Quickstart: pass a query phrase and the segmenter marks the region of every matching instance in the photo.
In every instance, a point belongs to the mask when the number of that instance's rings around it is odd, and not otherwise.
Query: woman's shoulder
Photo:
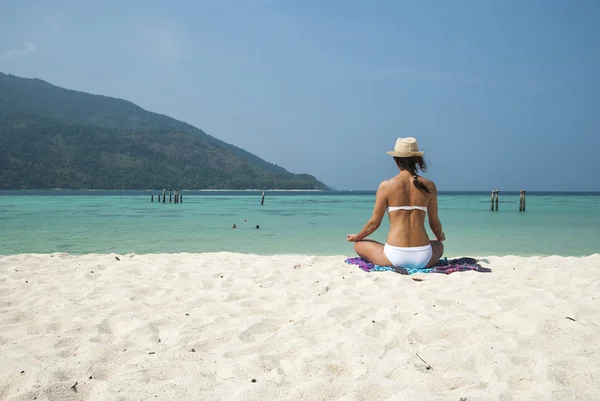
[[[395,176],[388,179],[384,180],[379,184],[379,188],[381,189],[390,188],[390,187],[398,185],[400,182],[400,180],[398,176]]]
[[[423,177],[419,177],[420,179],[429,190],[433,192],[437,192],[437,188],[435,184],[432,180],[427,179]]]
[[[378,187],[377,191],[381,194],[386,194],[390,192],[391,190],[397,186],[397,181],[394,179],[397,177],[393,177],[386,180],[381,181]]]

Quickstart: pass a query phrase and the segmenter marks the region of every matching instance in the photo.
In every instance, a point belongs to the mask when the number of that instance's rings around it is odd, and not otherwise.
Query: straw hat
[[[419,151],[417,141],[414,137],[407,137],[403,138],[398,138],[395,146],[393,151],[385,152],[389,155],[396,157],[406,157],[421,156],[425,153],[423,151]]]

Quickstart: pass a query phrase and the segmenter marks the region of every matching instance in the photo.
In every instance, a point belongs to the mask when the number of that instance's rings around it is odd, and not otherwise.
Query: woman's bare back
[[[428,245],[430,242],[425,226],[426,211],[417,209],[410,210],[394,210],[389,212],[390,230],[386,241],[389,245],[401,247],[415,247]],[[382,188],[385,192],[385,196],[388,207],[401,206],[412,206],[427,207],[429,213],[431,208],[430,204],[433,199],[437,199],[435,184],[431,181],[420,177],[417,179],[421,182],[429,189],[430,193],[419,189],[414,184],[414,179],[407,171],[403,171],[396,176],[384,182]],[[437,219],[437,200],[435,203],[435,211],[431,209]]]

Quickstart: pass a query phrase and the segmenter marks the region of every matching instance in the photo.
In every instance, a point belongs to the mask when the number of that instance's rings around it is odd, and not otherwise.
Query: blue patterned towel
[[[483,267],[478,264],[476,259],[467,257],[457,258],[448,260],[447,258],[441,259],[437,265],[433,267],[420,269],[384,266],[375,265],[359,257],[353,257],[345,260],[346,264],[356,265],[366,272],[381,271],[392,271],[400,274],[407,275],[418,273],[439,273],[448,274],[460,271],[466,271],[491,272],[490,268]]]

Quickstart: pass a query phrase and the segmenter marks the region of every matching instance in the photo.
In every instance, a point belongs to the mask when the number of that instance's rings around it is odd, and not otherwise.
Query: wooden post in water
[[[169,189],[169,203],[172,203],[172,189],[169,188],[168,191]]]
[[[174,193],[175,197],[175,204],[178,204],[179,199],[178,190],[176,189]]]
[[[182,190],[179,195],[180,199],[179,200],[180,203],[184,202],[182,200]]]
[[[153,204],[154,200],[154,195],[151,195],[151,201]]]
[[[163,189],[162,195],[163,201],[164,204],[166,200],[166,189]]]
[[[522,211],[525,211],[526,209],[526,190],[522,190],[523,197],[522,206]]]
[[[522,212],[523,210],[523,190],[520,190],[519,205],[519,211]]]
[[[495,211],[498,211],[499,194],[499,190],[495,190],[496,194],[495,199]]]
[[[263,191],[261,201],[261,207],[264,203],[265,195],[265,191]]]
[[[159,193],[158,198],[158,203],[162,202],[161,201],[161,196]]]
[[[499,190],[493,190],[491,193],[491,211],[498,211],[498,198]]]

